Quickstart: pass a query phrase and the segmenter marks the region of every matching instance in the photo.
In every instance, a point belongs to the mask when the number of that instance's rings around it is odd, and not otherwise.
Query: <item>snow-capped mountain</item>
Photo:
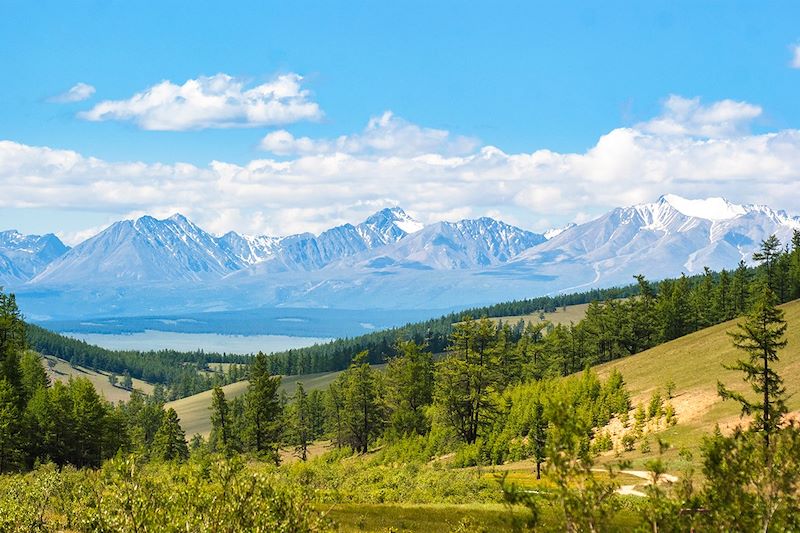
[[[487,217],[476,219],[466,219],[454,223],[440,222],[430,225],[389,246],[385,247],[354,264],[373,269],[400,268],[439,270],[460,270],[476,268],[483,268],[504,263],[516,256],[521,252],[545,241],[543,235],[524,230]]]
[[[800,229],[797,219],[763,205],[737,205],[720,198],[690,200],[674,195],[664,195],[656,202],[615,209],[593,221],[567,229],[543,244],[519,255],[513,262],[539,265],[579,263],[591,266],[596,274],[595,283],[627,283],[634,274],[641,273],[654,278],[677,275],[681,272],[698,273],[706,266],[713,269],[732,268],[742,259],[750,263],[752,254],[764,239],[774,233],[784,242],[789,242],[793,229]]]
[[[41,273],[31,280],[30,285],[72,285],[89,286],[99,284],[123,285],[129,283],[163,281],[192,281],[217,279],[241,267],[238,257],[220,247],[216,239],[180,214],[176,214],[164,220],[158,220],[149,216],[144,216],[134,221],[128,220],[117,222],[97,235],[81,243],[53,262]]]
[[[37,249],[17,233],[5,232],[0,239],[0,282],[16,292],[26,311],[41,316],[77,316],[242,309],[283,306],[296,307],[427,309],[469,306],[563,291],[630,283],[636,273],[655,279],[702,271],[704,265],[714,269],[734,268],[740,260],[751,261],[752,254],[771,233],[788,244],[795,229],[800,229],[800,219],[762,205],[738,205],[719,198],[692,200],[667,194],[655,202],[614,209],[590,222],[551,230],[544,234],[533,233],[490,218],[436,223],[424,226],[398,208],[382,209],[359,224],[342,224],[316,235],[307,233],[282,237],[240,235],[232,231],[220,237],[212,236],[179,214],[162,221],[149,217],[119,222],[70,250],[50,235],[38,239],[52,244]]]
[[[311,271],[320,269],[336,261],[370,251],[399,241],[411,233],[421,230],[423,225],[405,213],[402,209],[396,207],[384,209],[372,215],[358,225],[346,224],[329,229],[318,235],[307,233],[288,236],[271,241],[271,247],[268,254],[263,254],[261,260],[251,264],[261,263],[256,268],[257,272],[276,272]]]
[[[14,230],[0,232],[0,285],[28,280],[46,268],[46,266],[69,250],[54,234],[47,234],[42,236],[36,235],[24,235]]]

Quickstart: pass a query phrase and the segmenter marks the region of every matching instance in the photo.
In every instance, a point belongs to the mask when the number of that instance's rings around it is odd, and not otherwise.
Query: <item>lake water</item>
[[[327,342],[332,339],[323,338],[276,335],[228,335],[209,333],[181,333],[150,330],[128,334],[107,334],[66,332],[62,334],[105,348],[117,350],[137,350],[144,351],[164,349],[171,349],[181,351],[192,351],[201,349],[207,352],[238,354],[254,353],[260,351],[267,353],[310,346],[314,344]]]

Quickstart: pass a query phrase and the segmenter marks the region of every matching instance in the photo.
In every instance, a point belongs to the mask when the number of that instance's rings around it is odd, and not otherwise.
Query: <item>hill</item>
[[[120,387],[112,385],[109,380],[110,372],[99,371],[78,365],[71,364],[67,361],[53,356],[43,355],[42,358],[47,374],[51,381],[59,380],[66,383],[70,378],[85,377],[90,381],[101,396],[113,403],[121,401],[127,401],[130,397],[130,391]],[[146,394],[152,393],[154,385],[136,378],[132,378],[134,388]]]
[[[744,354],[733,347],[727,332],[734,330],[740,318],[704,329],[631,356],[596,367],[598,374],[605,378],[615,369],[621,373],[631,393],[633,404],[646,403],[655,390],[666,395],[666,384],[672,381],[675,385],[674,399],[670,400],[676,410],[677,424],[657,434],[672,445],[674,455],[681,447],[696,451],[702,442],[702,437],[712,432],[718,423],[725,432],[740,422],[739,405],[732,401],[722,402],[717,393],[717,381],[752,398],[752,390],[742,380],[741,372],[725,369],[723,365],[733,363]],[[800,410],[800,321],[800,299],[781,305],[788,324],[787,335],[788,345],[780,354],[780,361],[775,368],[784,379],[786,388],[791,397],[787,405],[792,412]],[[635,460],[642,456],[637,450],[631,457]]]

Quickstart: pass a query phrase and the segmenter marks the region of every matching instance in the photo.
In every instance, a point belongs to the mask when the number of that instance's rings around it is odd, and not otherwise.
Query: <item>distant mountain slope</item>
[[[42,271],[52,262],[70,250],[54,234],[38,235],[24,235],[14,230],[0,232],[0,285],[11,283],[16,283],[29,280]]]
[[[396,267],[418,269],[457,270],[480,268],[505,263],[523,251],[546,241],[543,235],[524,230],[487,217],[471,220],[463,220],[453,223],[441,222],[430,225],[410,236],[382,249],[368,258],[362,260],[354,265],[370,268]]]
[[[217,279],[242,267],[237,257],[217,245],[216,239],[181,215],[177,214],[161,221],[147,215],[134,221],[127,220],[115,223],[104,231],[78,245],[49,265],[47,269],[30,282],[35,285],[76,285],[83,286],[99,284],[122,284],[161,281],[192,281]]]
[[[644,273],[650,277],[657,278],[683,271],[687,273],[698,273],[705,266],[715,269],[732,268],[742,259],[750,263],[752,254],[768,235],[775,234],[785,243],[789,243],[793,229],[800,229],[800,220],[765,206],[732,204],[718,197],[700,201],[689,200],[673,195],[665,195],[656,202],[615,209],[595,220],[563,231],[547,242],[523,253],[513,260],[514,264],[539,265],[558,264],[568,268],[570,264],[580,264],[592,267],[598,275],[595,283],[606,284],[628,281],[634,273]]]

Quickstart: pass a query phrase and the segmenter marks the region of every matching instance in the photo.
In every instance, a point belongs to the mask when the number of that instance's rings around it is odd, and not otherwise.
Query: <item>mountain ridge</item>
[[[160,220],[147,216],[131,221],[121,221],[61,254],[27,279],[17,273],[7,284],[37,316],[91,315],[243,309],[265,307],[313,307],[353,309],[386,308],[392,309],[449,308],[593,287],[627,284],[635,273],[656,279],[679,272],[697,273],[706,265],[713,269],[732,268],[741,260],[748,262],[762,240],[775,233],[785,244],[800,226],[800,219],[762,205],[737,205],[720,198],[692,200],[666,194],[654,202],[616,208],[586,223],[568,225],[540,235],[488,217],[423,225],[397,207],[379,210],[358,224],[343,224],[317,234],[304,233],[282,237],[241,235],[231,231],[217,238],[179,214]],[[12,272],[0,246],[0,272]]]

